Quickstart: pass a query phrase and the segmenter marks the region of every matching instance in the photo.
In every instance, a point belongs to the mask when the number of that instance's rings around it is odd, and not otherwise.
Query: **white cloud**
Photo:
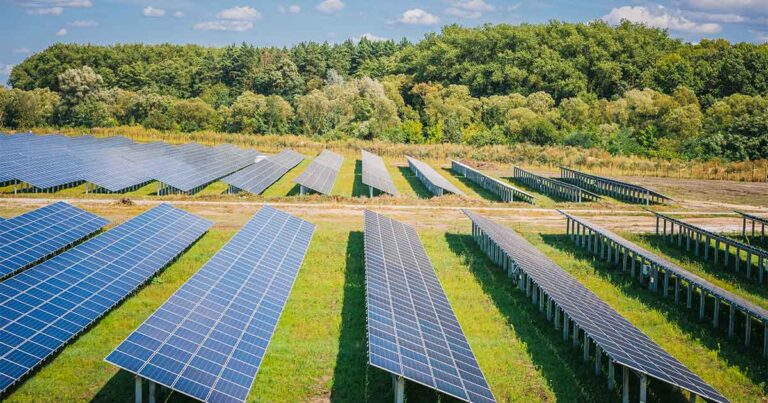
[[[483,0],[460,0],[456,1],[453,1],[451,7],[445,10],[446,14],[462,18],[479,18],[485,12],[493,11],[495,7],[487,3]]]
[[[0,63],[0,75],[10,75],[14,65]]]
[[[164,9],[161,9],[150,6],[148,6],[144,8],[142,12],[144,16],[149,17],[161,17],[165,16],[166,12]]]
[[[31,51],[30,49],[26,47],[21,47],[23,48],[17,48],[13,49],[13,53],[22,54],[26,54],[31,53]]]
[[[58,30],[55,35],[60,37],[62,36],[66,36],[68,32],[68,30],[66,28],[62,28]]]
[[[326,14],[331,14],[339,11],[345,8],[346,4],[341,0],[325,0],[318,4],[314,7],[319,11]]]
[[[697,23],[681,15],[673,15],[664,6],[658,6],[651,8],[640,6],[625,6],[613,9],[607,14],[601,18],[609,24],[618,24],[623,20],[627,20],[631,22],[644,24],[648,26],[658,28],[689,33],[709,34],[713,34],[721,31],[722,27],[716,23]]]
[[[175,11],[173,14],[174,17],[177,18],[182,18],[186,16],[186,14],[182,11]]]
[[[398,22],[403,24],[422,25],[434,25],[439,22],[439,18],[436,16],[424,10],[416,8],[417,9],[410,9],[405,11],[397,21]]]
[[[69,24],[70,27],[77,28],[94,28],[99,26],[98,22],[94,21],[86,20],[77,20],[70,23]]]
[[[726,14],[716,13],[712,13],[696,11],[690,11],[686,10],[682,13],[687,17],[694,19],[702,20],[707,22],[728,23],[741,23],[747,21],[747,18],[737,14],[728,13]]]
[[[280,13],[287,13],[296,14],[301,12],[301,6],[300,6],[296,4],[292,4],[287,6],[281,5],[277,8]]]
[[[759,31],[753,30],[748,31],[753,34],[757,40],[758,41],[762,43],[768,43],[768,32]]]
[[[762,11],[761,15],[768,13],[768,0],[685,0],[683,3],[687,6],[698,10],[717,11],[724,11],[729,12],[743,10],[743,11],[758,12]]]
[[[202,22],[194,25],[194,29],[199,30],[228,31],[232,31],[241,32],[249,30],[253,28],[253,24],[251,21],[237,20],[218,20],[214,21]]]
[[[49,8],[37,8],[29,9],[25,12],[30,15],[53,15],[57,16],[63,13],[63,7],[51,7]]]
[[[373,34],[369,32],[368,32],[354,38],[357,42],[358,41],[363,38],[365,38],[370,41],[376,42],[377,41],[385,41],[390,40],[387,38],[378,36]]]
[[[244,21],[251,20],[256,20],[261,19],[262,15],[259,11],[253,8],[248,6],[242,7],[235,7],[223,10],[217,14],[217,18],[227,20],[240,20]]]

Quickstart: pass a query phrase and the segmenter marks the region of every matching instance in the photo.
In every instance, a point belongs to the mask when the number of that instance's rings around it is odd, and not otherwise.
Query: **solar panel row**
[[[364,242],[369,351],[369,364],[465,401],[480,402],[491,402],[495,400],[415,230],[411,227],[366,209]]]
[[[568,329],[569,319],[590,338],[617,364],[689,391],[710,401],[724,402],[728,400],[664,350],[612,308],[513,230],[471,211],[463,210],[473,223],[473,237],[496,263],[509,270],[511,276],[517,276],[519,287],[528,291],[542,308],[546,297],[554,305],[547,308],[551,314],[552,309],[562,310],[564,319],[564,329]],[[574,341],[579,333],[574,332]],[[558,310],[555,318],[560,318]]]
[[[74,243],[98,231],[108,224],[107,220],[63,202],[58,202],[18,216],[6,221],[0,222],[0,281],[32,265]]]
[[[246,191],[253,194],[260,194],[298,164],[304,159],[303,155],[287,149],[276,155],[263,159],[259,160],[254,164],[223,178],[222,181],[228,184],[234,189]]]
[[[561,177],[564,181],[600,194],[612,196],[618,199],[634,203],[640,203],[648,205],[651,203],[662,203],[672,199],[664,195],[641,186],[625,182],[599,176],[589,174],[565,167],[560,167]]]
[[[595,201],[601,198],[599,195],[560,180],[546,177],[530,172],[515,166],[513,169],[513,178],[518,182],[524,185],[535,189],[540,192],[572,202]]]
[[[123,137],[95,138],[91,136],[72,137],[57,135],[38,136],[32,135],[0,135],[0,146],[3,150],[0,160],[0,183],[20,182],[19,187],[46,191],[79,184],[85,182],[89,191],[125,192],[155,180],[163,183],[162,191],[195,192],[207,184],[253,163],[260,154],[252,150],[241,150],[229,145],[206,147],[199,145],[172,146],[162,143],[139,144]]]
[[[245,402],[296,278],[314,230],[314,225],[266,205],[205,265],[107,357],[106,361],[140,376],[202,401],[223,402],[231,401]]]
[[[450,182],[438,173],[429,165],[421,161],[408,156],[406,156],[410,169],[416,176],[428,189],[432,193],[437,196],[442,196],[444,192],[448,192],[459,195],[464,196],[466,195]]]
[[[168,205],[163,204],[77,246],[0,283],[0,395],[129,295],[182,252],[207,231],[212,223]]]
[[[522,201],[533,204],[535,198],[531,195],[506,183],[487,175],[476,169],[468,165],[451,159],[452,170],[489,191],[500,197],[503,201],[512,202],[516,199]]]
[[[344,160],[342,156],[325,149],[319,156],[315,158],[302,174],[293,181],[301,187],[302,195],[306,188],[322,194],[330,195],[342,164]]]
[[[399,195],[383,160],[380,156],[369,152],[365,150],[362,150],[362,183],[369,187],[369,195],[373,197],[373,189],[377,189],[382,192],[395,196]]]

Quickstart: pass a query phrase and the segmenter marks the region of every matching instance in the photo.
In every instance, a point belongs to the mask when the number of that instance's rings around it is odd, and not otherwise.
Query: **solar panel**
[[[0,223],[0,281],[28,267],[78,241],[98,231],[110,221],[63,202],[58,202],[10,219]]]
[[[312,237],[314,225],[266,205],[204,266],[107,357],[106,361],[140,376],[202,401],[245,401],[287,300]]]
[[[397,191],[390,175],[382,158],[379,156],[362,149],[362,183],[372,188],[377,189],[382,192],[395,196],[399,195]],[[372,195],[372,189],[371,190],[371,197]]]
[[[303,188],[307,188],[322,194],[330,195],[342,164],[344,160],[342,156],[325,149],[319,156],[315,158],[302,174],[293,181],[298,184]]]
[[[168,264],[208,230],[210,222],[164,203],[67,251],[10,278],[0,283],[0,395],[111,309]]]
[[[521,236],[514,231],[474,212],[463,210],[473,223],[473,234],[478,240],[478,235],[486,235],[510,259],[515,271],[522,271],[571,319],[617,364],[630,368],[635,371],[687,390],[710,401],[726,402],[727,399],[669,354],[622,316]]]
[[[425,163],[406,155],[410,168],[420,181],[436,196],[442,196],[445,191],[459,195],[464,196],[466,195],[442,176],[435,171],[432,167]]]
[[[480,402],[491,402],[495,400],[422,245],[416,232],[413,228],[376,213],[366,210],[364,238],[369,352],[369,364],[465,401]]]
[[[572,184],[592,191],[601,194],[609,195],[618,199],[634,203],[641,203],[645,204],[656,203],[662,203],[673,200],[670,197],[638,185],[586,173],[565,167],[560,167],[561,175],[561,179]]]
[[[506,183],[487,175],[476,169],[468,165],[455,160],[451,160],[452,170],[500,197],[504,201],[514,202],[515,198],[533,204],[535,198],[531,195]]]
[[[287,149],[276,155],[260,160],[253,164],[222,179],[223,182],[237,189],[244,190],[253,194],[260,194],[303,160],[304,156],[291,150]]]

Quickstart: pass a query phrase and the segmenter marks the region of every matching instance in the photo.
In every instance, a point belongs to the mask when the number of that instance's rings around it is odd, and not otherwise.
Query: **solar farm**
[[[617,177],[574,167],[497,165],[462,156],[440,161],[416,155],[390,155],[378,149],[293,149],[279,145],[261,150],[226,144],[139,142],[123,136],[0,135],[0,401],[244,402],[257,401],[470,401],[754,402],[768,399],[768,293],[767,186],[757,185],[757,193],[742,199],[691,196],[690,184],[671,178]],[[742,186],[709,180],[707,188]]]

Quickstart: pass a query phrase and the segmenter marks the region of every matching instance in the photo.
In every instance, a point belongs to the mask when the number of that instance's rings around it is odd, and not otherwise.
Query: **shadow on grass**
[[[717,264],[714,263],[714,259],[712,254],[714,249],[710,250],[710,258],[705,261],[702,247],[699,257],[695,256],[695,251],[692,243],[690,252],[686,250],[686,242],[684,239],[682,246],[678,246],[676,235],[674,241],[664,241],[663,236],[651,233],[637,235],[638,238],[665,255],[681,261],[687,264],[696,264],[706,273],[716,278],[732,284],[736,284],[746,292],[752,294],[757,295],[764,298],[768,298],[768,290],[766,290],[765,285],[758,284],[757,260],[753,255],[752,272],[752,279],[746,278],[746,258],[741,258],[739,274],[734,271],[735,263],[735,255],[730,255],[728,267],[724,265],[724,254],[719,254],[719,259]],[[720,252],[726,251],[722,246]]]
[[[489,296],[522,343],[527,347],[527,353],[534,364],[547,380],[558,401],[620,401],[620,395],[607,389],[607,379],[605,375],[595,376],[591,365],[581,361],[579,352],[571,349],[571,343],[562,341],[562,331],[556,330],[521,291],[515,287],[504,272],[488,259],[469,234],[446,233],[446,240],[452,252],[461,257],[480,284],[485,294]]]
[[[693,306],[690,310],[685,308],[685,292],[681,291],[681,304],[674,304],[674,292],[670,290],[670,298],[664,298],[661,292],[656,293],[642,286],[638,281],[614,266],[595,258],[591,253],[577,246],[564,234],[541,234],[543,242],[562,253],[571,254],[574,259],[586,262],[595,270],[591,274],[617,285],[624,296],[637,301],[648,309],[659,310],[669,322],[677,324],[682,332],[692,340],[718,355],[723,361],[735,367],[755,384],[762,384],[768,376],[768,365],[762,358],[761,352],[762,328],[752,330],[759,330],[759,337],[753,336],[754,343],[748,348],[744,347],[742,342],[738,340],[729,341],[727,337],[727,306],[721,303],[721,319],[719,328],[713,330],[711,316],[714,303],[710,297],[706,303],[706,316],[704,322],[698,319],[698,297],[693,297]],[[743,324],[737,322],[736,334],[743,333]],[[679,356],[681,352],[669,350],[672,355]],[[708,376],[715,379],[718,374],[712,373]]]
[[[429,199],[434,196],[418,179],[409,168],[410,167],[398,167],[401,174],[407,181],[414,191],[419,198]]]
[[[341,327],[339,341],[339,345],[334,372],[330,400],[336,402],[391,402],[394,397],[390,373],[368,365],[367,339],[365,274],[363,254],[363,232],[354,231],[349,234],[347,244]],[[434,391],[411,382],[406,382],[406,395],[409,401],[437,401],[437,395]],[[441,396],[440,401],[446,402],[445,396]]]
[[[478,194],[483,198],[487,200],[494,201],[501,201],[501,198],[495,194],[483,188],[479,185],[463,176],[460,175],[451,169],[444,167],[441,169],[457,179],[466,186],[468,187]]]
[[[352,192],[352,197],[367,197],[368,195],[366,186],[363,185],[362,180],[362,164],[360,160],[355,160],[354,176]]]
[[[300,195],[300,185],[296,184],[287,192],[286,196],[295,196]]]

